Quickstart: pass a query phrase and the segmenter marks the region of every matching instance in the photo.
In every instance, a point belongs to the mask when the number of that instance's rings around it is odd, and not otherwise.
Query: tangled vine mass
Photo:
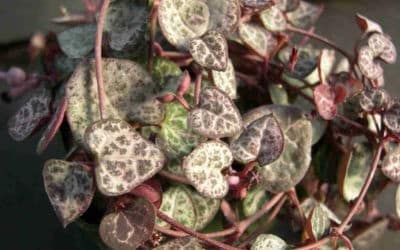
[[[68,13],[52,20],[66,28],[64,32],[33,37],[29,49],[32,58],[43,58],[43,72],[28,73],[17,67],[0,73],[0,77],[8,86],[7,97],[13,100],[25,94],[27,101],[8,122],[9,132],[13,139],[21,141],[44,128],[36,150],[40,154],[47,149],[58,132],[62,135],[66,151],[64,159],[50,159],[44,164],[43,177],[45,190],[57,216],[64,227],[75,221],[86,232],[93,233],[102,249],[297,249],[366,249],[388,229],[400,231],[400,191],[396,193],[397,215],[383,214],[376,207],[377,197],[385,188],[400,181],[400,99],[392,96],[384,89],[384,64],[396,63],[396,49],[390,37],[379,24],[360,14],[355,15],[355,25],[359,25],[360,33],[354,42],[354,51],[350,52],[314,32],[313,26],[322,13],[322,6],[299,0],[84,0],[86,11],[79,14]]]

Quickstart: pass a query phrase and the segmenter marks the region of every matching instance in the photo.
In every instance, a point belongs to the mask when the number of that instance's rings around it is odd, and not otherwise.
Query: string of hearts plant
[[[28,100],[9,121],[9,133],[15,140],[22,141],[47,124],[37,148],[37,153],[42,153],[60,130],[67,150],[66,158],[47,160],[43,169],[44,186],[54,210],[64,227],[75,221],[85,229],[100,236],[104,248],[121,249],[298,249],[364,249],[387,229],[400,230],[400,219],[392,215],[382,215],[376,208],[376,198],[389,184],[400,182],[400,101],[384,90],[383,62],[393,64],[396,60],[396,49],[391,39],[378,24],[361,15],[356,15],[356,22],[362,31],[355,43],[353,52],[347,52],[325,38],[314,33],[313,25],[322,13],[322,7],[302,0],[102,0],[85,0],[87,11],[83,14],[67,14],[54,20],[63,25],[74,25],[57,35],[49,34],[39,54],[44,58],[44,73],[28,75],[16,67],[0,75],[9,85],[9,96],[15,98],[33,89]],[[400,191],[396,200],[400,217]]]

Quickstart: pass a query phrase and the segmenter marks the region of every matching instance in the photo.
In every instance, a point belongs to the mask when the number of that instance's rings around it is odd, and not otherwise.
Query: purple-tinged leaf
[[[357,14],[356,17],[356,21],[361,30],[365,33],[370,33],[374,32],[381,33],[383,32],[381,26],[377,23],[360,14]]]

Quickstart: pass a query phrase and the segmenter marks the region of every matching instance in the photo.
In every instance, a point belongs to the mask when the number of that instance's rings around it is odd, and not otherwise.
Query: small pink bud
[[[20,68],[16,67],[11,67],[7,73],[7,81],[10,86],[19,85],[21,85],[26,79],[26,75],[25,71]]]

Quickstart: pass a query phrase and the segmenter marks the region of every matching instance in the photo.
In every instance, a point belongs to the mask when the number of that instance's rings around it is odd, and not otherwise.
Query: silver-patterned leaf
[[[387,63],[388,63],[392,64],[396,62],[397,58],[397,52],[396,48],[390,38],[389,38],[383,34],[375,33],[369,37],[368,41],[368,45],[372,50],[374,53],[375,57],[378,57]]]
[[[400,147],[399,145],[395,145],[394,147],[389,148],[384,158],[383,159],[381,169],[384,175],[390,179],[395,182],[400,182]]]
[[[33,93],[29,100],[12,116],[8,122],[8,131],[10,135],[14,140],[18,141],[22,141],[28,137],[40,126],[42,122],[50,116],[50,104],[52,97],[50,91],[44,88],[41,88],[33,92]]]
[[[195,38],[190,41],[189,50],[195,61],[204,68],[220,71],[225,71],[227,67],[228,61],[228,46],[224,36],[219,32],[215,30],[210,30],[200,38]]]
[[[337,103],[335,102],[336,98],[335,88],[326,84],[321,84],[319,85],[313,89],[313,96],[314,102],[318,112],[321,116],[323,118],[326,120],[331,120],[336,116],[337,112]]]
[[[256,239],[250,249],[253,250],[285,250],[290,249],[286,242],[277,236],[270,234],[260,234]]]
[[[385,109],[388,107],[390,101],[390,97],[388,93],[384,89],[380,88],[368,88],[364,89],[360,96],[359,100],[361,108],[366,112],[370,112],[374,110],[378,110]]]
[[[110,37],[110,47],[115,50],[119,51],[126,50],[138,50],[143,47],[147,25],[147,20],[148,12],[146,4],[144,2],[128,0],[118,0],[111,3],[108,10],[104,26],[104,31],[108,33]]]
[[[322,6],[317,5],[301,0],[298,6],[294,11],[287,13],[286,14],[287,20],[292,24],[297,27],[305,29],[307,29],[313,26],[321,14],[323,9]]]
[[[146,124],[158,124],[164,117],[164,107],[159,101],[153,98],[154,94],[158,89],[158,85],[152,81],[151,76],[138,64],[132,61],[116,59],[103,59],[103,66],[105,110],[104,118],[119,118],[130,121],[134,121]],[[97,82],[94,59],[88,63],[84,62],[80,63],[74,73],[67,83],[66,88],[66,93],[68,102],[67,113],[67,118],[73,134],[74,138],[78,144],[83,144],[84,134],[87,128],[94,122],[100,119],[99,107],[98,102]]]
[[[208,30],[216,30],[220,32],[225,36],[230,35],[236,28],[239,22],[241,14],[239,0],[206,0],[209,10],[210,14],[210,18]]]
[[[258,186],[254,186],[248,191],[246,196],[243,200],[242,205],[243,213],[246,217],[250,217],[251,216],[261,209],[262,206],[264,205],[268,198],[266,192],[262,187]]]
[[[239,132],[242,126],[242,120],[239,112],[237,108],[230,98],[222,91],[216,88],[207,88],[202,90],[200,100],[199,107],[192,110],[189,115],[189,122],[190,126],[196,133],[209,138],[220,138],[232,136]]]
[[[164,244],[153,249],[154,250],[189,250],[187,249],[194,250],[206,250],[204,249],[196,238],[187,236],[189,237],[178,238],[170,241]]]
[[[265,28],[270,31],[275,32],[282,31],[286,30],[287,26],[287,22],[284,13],[277,6],[273,6],[260,13],[260,18]]]
[[[170,217],[174,219],[183,225],[190,228],[195,228],[196,224],[197,214],[196,216],[195,205],[191,198],[190,194],[184,186],[172,186],[163,193],[163,198],[160,210],[161,211]],[[171,226],[157,217],[156,221],[157,225],[163,227],[168,228]]]
[[[356,21],[360,28],[364,33],[372,33],[374,32],[381,33],[383,32],[381,26],[377,23],[360,14],[357,14],[356,17]]]
[[[394,133],[400,133],[400,102],[396,100],[394,102],[389,109],[384,114],[383,121],[385,125],[388,129]]]
[[[173,102],[165,105],[166,113],[165,118],[161,124],[161,129],[156,139],[156,144],[160,146],[170,159],[174,159],[179,158],[188,154],[203,140],[199,135],[194,133],[189,127],[188,122],[188,116],[189,112],[185,109],[179,103]]]
[[[212,70],[211,73],[212,79],[215,86],[226,93],[232,99],[236,99],[237,97],[237,82],[235,74],[235,70],[231,60],[229,58],[228,61],[227,67],[225,71],[218,71]]]
[[[232,154],[228,146],[222,142],[210,141],[199,145],[189,156],[187,156],[183,162],[183,168],[185,175],[200,194],[206,197],[215,199],[222,198],[226,195],[229,189],[229,185],[227,180],[223,175],[221,171],[227,168],[232,164],[233,158]]]
[[[281,11],[286,12],[294,11],[299,6],[300,2],[300,0],[274,0],[275,4]]]
[[[270,164],[262,166],[258,169],[261,179],[261,185],[267,190],[274,193],[279,192],[286,191],[298,184],[304,176],[308,169],[310,164],[311,158],[312,128],[310,121],[306,120],[304,117],[304,113],[299,109],[292,106],[268,105],[256,108],[243,116],[244,124],[245,128],[252,122],[266,115],[273,114],[277,119],[283,132],[285,138],[283,151],[277,160]]]
[[[372,149],[365,143],[357,143],[353,147],[352,151],[346,155],[342,158],[338,172],[338,180],[339,188],[342,194],[346,201],[351,201],[357,198],[361,191],[368,174],[372,161],[373,153]]]
[[[100,223],[99,232],[101,238],[106,245],[112,249],[125,250],[136,249],[151,237],[155,223],[155,212],[153,204],[144,199],[136,199],[133,203],[126,206],[124,210],[106,215]]]
[[[246,23],[240,23],[238,31],[239,31],[239,35],[241,39],[249,48],[253,50],[258,54],[263,57],[267,56],[272,53],[272,51],[276,48],[277,44],[277,39],[273,35],[273,34],[264,29],[262,26],[256,24]]]
[[[330,220],[327,213],[325,209],[323,208],[318,204],[317,204],[311,212],[307,221],[307,227],[308,233],[313,239],[317,241],[328,234],[330,229]]]
[[[363,75],[370,79],[376,79],[383,75],[383,70],[380,64],[376,62],[375,61],[375,54],[373,50],[369,47],[367,46],[363,46],[359,51],[358,56],[358,60],[357,62],[361,72]]]
[[[52,159],[47,161],[43,169],[43,179],[46,192],[57,216],[64,227],[65,227],[79,217],[89,208],[95,191],[94,177],[89,167],[84,166],[78,163]]]
[[[233,141],[230,147],[235,159],[240,162],[246,164],[257,159],[261,166],[262,165],[270,164],[278,158],[282,152],[284,144],[284,136],[277,120],[272,114],[270,114],[252,122],[249,126],[245,128],[243,132],[238,139]]]
[[[212,221],[219,210],[220,208],[220,203],[221,203],[219,199],[213,199],[204,197],[199,194],[199,193],[188,188],[185,189],[187,189],[194,204],[194,207],[196,215],[196,222],[194,228],[198,231],[203,229]]]
[[[89,24],[87,25],[83,25],[74,27],[64,31],[57,35],[58,41],[62,51],[68,56],[72,58],[81,58],[86,56],[90,52],[94,49],[96,29],[96,25]]]
[[[97,166],[95,170],[97,186],[102,193],[109,196],[116,196],[127,193],[138,185],[149,179],[161,169],[166,161],[166,159],[162,151],[152,143],[144,139],[127,123],[121,120],[114,120],[110,119],[96,122],[86,131],[86,142],[89,148],[95,156]]]
[[[189,40],[193,38],[199,37],[205,33],[209,27],[210,13],[206,0],[187,0],[183,1],[177,0],[161,0],[158,11],[158,18],[161,29],[165,37],[172,45],[176,46],[180,49],[187,50],[189,46]]]

